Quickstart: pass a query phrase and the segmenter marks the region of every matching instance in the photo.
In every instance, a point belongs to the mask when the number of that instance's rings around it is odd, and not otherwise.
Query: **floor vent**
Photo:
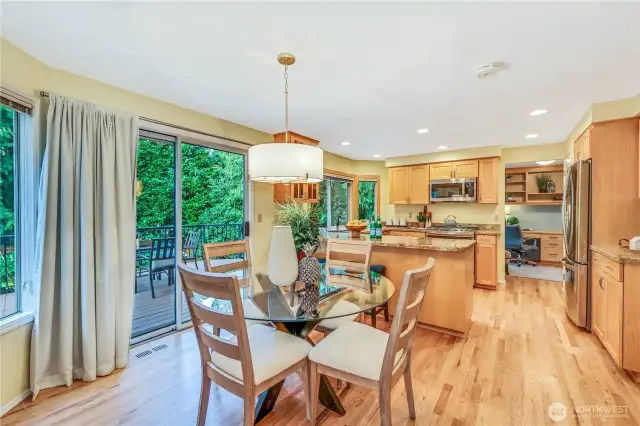
[[[142,358],[146,356],[151,355],[153,352],[149,350],[146,350],[136,354],[135,356],[138,358]]]
[[[153,351],[156,352],[167,348],[168,346],[165,344],[163,344],[152,348]]]

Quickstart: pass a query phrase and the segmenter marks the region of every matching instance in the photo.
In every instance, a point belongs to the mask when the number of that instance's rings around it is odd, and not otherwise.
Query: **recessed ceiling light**
[[[536,116],[546,114],[548,111],[545,109],[536,109],[538,110],[534,110],[529,114],[532,116]]]
[[[530,139],[537,138],[538,136],[538,134],[529,134],[525,136],[527,137],[525,138]]]
[[[380,157],[380,154],[373,154],[373,157],[377,157],[376,158]]]
[[[342,144],[340,145],[346,146],[350,145],[350,142],[346,141],[344,141],[340,143]]]
[[[536,164],[544,166],[552,164],[556,161],[554,160],[546,160],[544,161],[536,161]]]
[[[417,130],[417,133],[422,134],[428,133],[429,131],[429,129],[427,128],[422,128]]]
[[[441,150],[443,149],[447,149],[447,146],[445,145],[441,145],[436,148]]]

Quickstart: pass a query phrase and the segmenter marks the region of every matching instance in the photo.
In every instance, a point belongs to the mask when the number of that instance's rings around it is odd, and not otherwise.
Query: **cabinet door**
[[[389,168],[389,202],[392,204],[408,204],[408,168],[406,167]]]
[[[274,184],[274,202],[281,203],[286,203],[291,195],[291,185],[279,184]]]
[[[498,203],[498,158],[493,158],[491,159],[484,159],[479,161],[478,170],[478,199],[479,203]]]
[[[497,248],[495,244],[477,243],[476,246],[476,283],[485,286],[495,287],[497,282]]]
[[[428,204],[429,198],[429,166],[425,164],[426,165],[421,165],[409,167],[408,184],[409,189],[408,192],[409,204]]]
[[[442,163],[430,165],[430,179],[432,180],[445,179],[449,179],[453,178],[453,171],[451,163]]]
[[[585,159],[583,157],[582,149],[583,147],[581,138],[579,138],[575,141],[574,142],[573,146],[574,156],[574,161]]]
[[[607,318],[606,314],[607,298],[606,284],[607,285],[606,278],[600,270],[594,269],[592,286],[593,290],[593,309],[592,330],[600,339],[604,344],[606,340],[606,323]]]
[[[306,186],[306,197],[308,201],[314,203],[318,201],[318,196],[319,188],[318,184],[305,184]]]
[[[622,342],[622,325],[623,287],[623,283],[605,276],[606,284],[606,317],[605,346],[616,363],[621,366]]]
[[[478,166],[479,168],[478,160],[467,160],[463,161],[457,162],[453,164],[453,177],[457,178],[478,177]]]

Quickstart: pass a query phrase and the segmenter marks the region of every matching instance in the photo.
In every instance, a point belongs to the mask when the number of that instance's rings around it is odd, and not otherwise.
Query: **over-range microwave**
[[[473,177],[471,178],[456,178],[440,180],[430,180],[430,198],[431,202],[477,202],[477,192],[476,188],[477,184],[477,179]]]

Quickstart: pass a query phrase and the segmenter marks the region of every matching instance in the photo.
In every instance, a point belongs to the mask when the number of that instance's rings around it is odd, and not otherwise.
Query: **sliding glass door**
[[[141,130],[138,144],[136,198],[137,214],[137,243],[135,301],[132,337],[134,343],[169,331],[187,326],[191,320],[181,288],[176,266],[179,261],[200,270],[204,270],[204,260],[202,256],[202,244],[239,240],[245,237],[246,173],[244,152],[231,152],[213,144],[190,139],[186,143],[180,137]]]
[[[143,134],[139,140],[137,158],[136,204],[137,231],[136,238],[136,275],[132,338],[136,338],[169,329],[176,324],[176,288],[175,269],[177,248],[176,233],[176,138],[164,135]]]
[[[203,271],[205,261],[202,257],[202,244],[240,240],[244,238],[246,172],[245,174],[245,156],[241,154],[183,142],[181,145],[182,227],[184,262]],[[191,320],[183,295],[181,320],[185,323]]]

